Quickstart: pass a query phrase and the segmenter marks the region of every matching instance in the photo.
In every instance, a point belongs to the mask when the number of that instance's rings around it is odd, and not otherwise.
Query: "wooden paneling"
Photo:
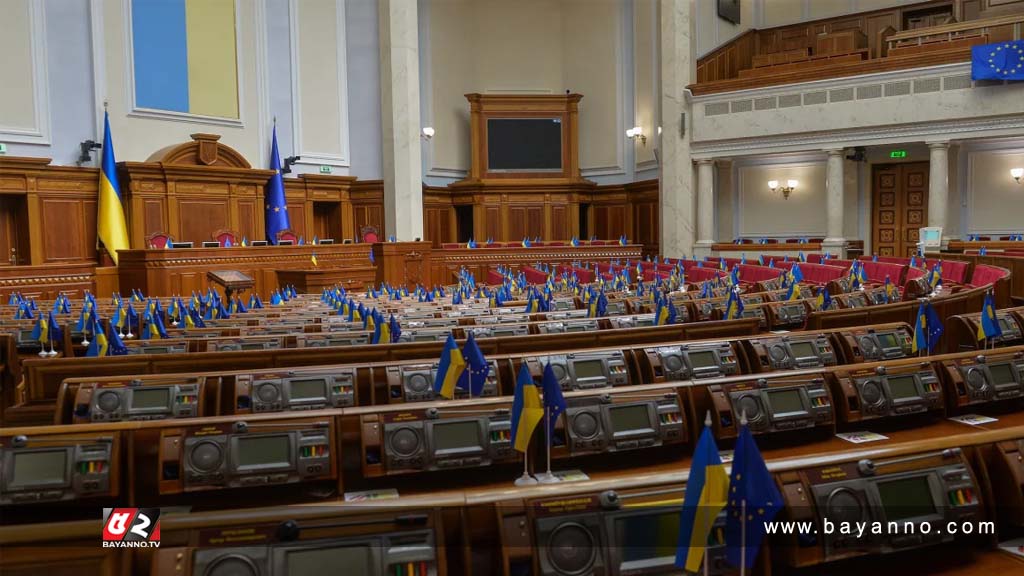
[[[237,229],[236,231],[240,236],[249,240],[259,240],[263,238],[257,236],[258,223],[264,216],[264,212],[261,206],[258,206],[258,201],[254,200],[239,199],[236,204],[238,211]]]
[[[41,223],[44,243],[45,263],[56,262],[80,261],[87,258],[88,245],[95,242],[95,227],[91,236],[87,236],[88,232],[86,224],[87,219],[94,220],[95,216],[86,212],[85,202],[81,200],[41,199]],[[90,203],[90,207],[95,211],[95,203]]]
[[[569,238],[568,230],[570,226],[568,222],[569,218],[566,207],[562,205],[552,205],[551,210],[551,238]]]
[[[192,241],[197,248],[202,242],[211,240],[215,231],[225,229],[230,229],[228,215],[228,203],[223,200],[212,200],[208,201],[192,199],[179,199],[177,203],[178,209],[179,232],[171,235],[178,241]]]
[[[925,162],[875,166],[873,177],[873,215],[872,219],[873,247],[876,254],[883,256],[911,256],[916,254],[919,237],[919,228],[927,225],[927,204],[929,163]]]
[[[0,194],[0,266],[25,264],[29,262],[30,254],[28,248],[28,214],[25,196],[4,195]]]

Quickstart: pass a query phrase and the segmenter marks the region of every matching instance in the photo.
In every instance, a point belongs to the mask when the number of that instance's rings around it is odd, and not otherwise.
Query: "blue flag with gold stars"
[[[1024,80],[1024,40],[1003,42],[972,47],[972,80],[994,79],[1003,80]]]
[[[265,221],[266,239],[271,245],[276,245],[279,232],[290,229],[290,225],[285,198],[284,186],[281,174],[281,168],[275,125],[273,133],[272,148],[270,164],[270,169],[274,171],[274,175],[268,181],[265,188]]]

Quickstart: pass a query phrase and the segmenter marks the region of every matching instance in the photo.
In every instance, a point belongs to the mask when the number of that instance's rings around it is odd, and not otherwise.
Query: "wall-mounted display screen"
[[[487,123],[487,142],[488,172],[532,172],[545,171],[558,172],[562,170],[562,123],[560,118],[488,118]]]

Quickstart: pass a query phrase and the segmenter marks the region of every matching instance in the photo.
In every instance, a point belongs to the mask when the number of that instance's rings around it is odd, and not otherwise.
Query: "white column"
[[[943,237],[947,228],[948,194],[948,154],[949,142],[929,142],[930,161],[928,207],[928,227],[941,227],[944,231]]]
[[[715,161],[711,159],[701,159],[697,162],[697,188],[698,192],[697,201],[697,242],[693,252],[696,257],[710,255],[712,246],[715,240],[714,235],[714,221],[715,217],[714,204],[715,191],[714,180]]]
[[[691,134],[683,115],[690,117],[691,111],[683,89],[695,79],[695,70],[693,34],[692,0],[659,0],[660,16],[660,99],[662,132],[660,146],[660,250],[662,255],[676,258],[692,255],[696,229],[694,206],[694,170],[691,159],[690,144]]]
[[[417,2],[413,0],[378,0],[379,18],[380,70],[382,134],[382,167],[384,187],[384,210],[385,230],[382,239],[393,234],[400,241],[409,241],[423,237],[422,174],[420,134],[420,100]]]
[[[826,171],[826,235],[822,248],[834,253],[838,251],[841,257],[845,257],[845,248],[846,242],[843,236],[844,212],[844,149],[830,149],[826,150],[828,156]]]

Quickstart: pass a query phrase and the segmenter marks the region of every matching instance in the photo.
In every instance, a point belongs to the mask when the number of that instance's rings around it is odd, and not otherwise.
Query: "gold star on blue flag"
[[[972,47],[972,80],[994,79],[999,80],[1024,80],[1024,40],[1016,40]]]

